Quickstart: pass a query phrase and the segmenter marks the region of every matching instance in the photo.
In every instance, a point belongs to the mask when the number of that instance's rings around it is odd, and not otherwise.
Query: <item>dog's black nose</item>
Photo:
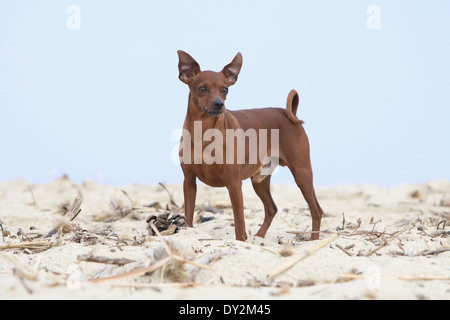
[[[223,109],[224,105],[224,102],[220,99],[218,98],[217,97],[213,103],[213,107],[218,110],[219,110]]]

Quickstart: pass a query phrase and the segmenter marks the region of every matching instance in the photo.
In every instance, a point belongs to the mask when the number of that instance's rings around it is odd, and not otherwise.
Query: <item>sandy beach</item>
[[[245,243],[234,239],[233,215],[226,189],[215,189],[199,184],[195,228],[178,228],[175,233],[163,236],[149,236],[147,218],[152,215],[183,213],[182,185],[137,185],[111,186],[89,181],[77,185],[66,176],[48,183],[36,185],[24,180],[0,182],[0,299],[305,299],[450,299],[450,181],[436,181],[415,185],[400,185],[388,188],[369,185],[347,185],[317,189],[317,196],[325,213],[320,241],[310,241],[311,221],[308,208],[298,188],[293,185],[272,185],[272,193],[279,210],[265,239],[254,236],[263,220],[264,213],[262,204],[249,184],[243,185],[246,225],[249,238]],[[69,211],[76,198],[81,200],[81,210],[77,216]]]

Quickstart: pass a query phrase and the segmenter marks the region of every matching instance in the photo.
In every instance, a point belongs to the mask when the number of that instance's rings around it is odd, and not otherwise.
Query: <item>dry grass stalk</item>
[[[38,277],[39,272],[35,269],[28,266],[22,263],[17,259],[13,256],[7,255],[0,255],[1,258],[8,261],[15,266],[13,271],[16,272],[16,275],[20,275],[20,277],[25,278],[29,280],[35,281],[39,278]]]
[[[192,282],[181,282],[179,283],[164,283],[156,284],[144,283],[122,284],[110,284],[111,287],[126,288],[138,288],[153,289],[159,292],[161,288],[169,287],[184,288],[198,287],[203,286],[207,286],[205,285],[204,285]]]
[[[204,258],[204,262],[209,263],[215,262],[216,261],[220,259],[224,256],[231,254],[229,253],[218,252]],[[195,282],[195,278],[199,272],[201,268],[202,267],[196,267],[191,273],[188,279],[188,282],[192,282],[193,283]]]
[[[0,234],[2,238],[2,242],[4,242],[4,239],[6,232],[3,228],[3,226],[0,220]]]
[[[72,206],[68,212],[57,222],[53,228],[45,237],[46,238],[52,237],[52,236],[56,234],[61,230],[68,227],[72,221],[76,218],[81,211],[81,205],[82,201],[80,198],[76,198],[73,203]]]
[[[322,231],[286,231],[286,233],[293,234],[307,234],[316,233],[333,234],[345,236],[351,236],[366,235],[370,235],[383,236],[381,235],[394,236],[398,234],[396,233],[390,233],[371,230],[373,231],[367,231],[363,230],[351,232],[341,231],[320,230]]]
[[[396,277],[383,277],[386,279],[408,280],[414,281],[415,280],[450,280],[450,277],[446,276],[398,276]],[[371,276],[366,275],[348,274],[341,274],[340,276],[339,274],[339,279],[347,280],[351,280],[366,279],[370,278]]]
[[[47,240],[40,240],[30,241],[15,243],[6,243],[0,244],[0,250],[11,249],[46,249],[50,248],[51,245],[50,240],[45,239]]]
[[[25,282],[25,280],[32,281],[40,281],[45,280],[45,284],[52,286],[56,284],[65,284],[67,279],[67,275],[55,274],[39,268],[40,259],[36,260],[39,261],[32,267],[24,264],[17,259],[13,256],[9,255],[4,255],[0,254],[0,258],[9,262],[14,266],[11,270],[12,270],[12,274],[18,278],[20,282],[29,294],[33,293],[32,291]]]
[[[383,244],[372,250],[368,252],[365,256],[366,257],[368,257],[375,253],[384,247],[388,245],[388,241],[387,240],[383,238]]]
[[[33,202],[33,206],[36,210],[38,207],[37,202],[33,192],[32,187],[29,183],[28,185],[28,189],[31,195]]]
[[[161,234],[153,223],[148,224],[150,225],[153,230],[161,239],[167,254],[171,258],[178,261],[189,264],[194,265],[194,266],[206,269],[213,271],[217,271],[217,269],[211,267],[206,265],[202,264],[189,260],[188,260],[173,253],[167,242],[162,236]]]
[[[96,283],[103,283],[118,280],[141,276],[155,271],[160,268],[166,266],[169,262],[174,260],[178,262],[190,264],[197,267],[207,269],[212,271],[216,271],[218,270],[207,265],[201,264],[184,258],[176,254],[174,254],[167,241],[163,237],[156,227],[150,222],[150,226],[154,229],[154,232],[159,236],[162,241],[162,244],[167,255],[166,257],[159,260],[153,264],[148,267],[140,268],[119,275],[108,277],[102,278],[89,280],[89,282]]]
[[[427,250],[412,256],[420,256],[435,255],[448,251],[450,251],[450,248],[441,248],[443,249],[431,250]]]
[[[118,275],[109,277],[94,279],[89,280],[89,282],[96,283],[102,283],[117,280],[126,279],[128,278],[141,276],[154,271],[165,265],[166,263],[170,261],[171,257],[170,256],[163,259],[148,267],[140,268]]]
[[[32,294],[34,292],[30,288],[25,281],[25,274],[23,274],[21,270],[16,268],[13,268],[12,271],[13,271],[13,275],[17,277],[19,280],[19,281],[23,287],[27,292],[28,294]]]
[[[180,206],[179,206],[174,202],[173,198],[172,193],[170,193],[166,186],[162,183],[160,181],[159,185],[163,187],[164,190],[168,193],[171,206],[172,205],[176,207],[174,208],[180,208]]]
[[[330,237],[326,239],[325,239],[315,246],[309,249],[304,251],[303,253],[299,255],[294,257],[289,261],[273,272],[269,274],[267,278],[271,279],[290,269],[291,268],[296,264],[302,260],[308,257],[315,252],[319,250],[320,250],[333,242],[337,239],[338,239],[339,235],[334,235]]]
[[[125,265],[129,263],[135,262],[136,261],[124,258],[112,258],[101,256],[97,256],[90,254],[86,254],[84,255],[80,255],[77,257],[78,261],[92,262],[99,263],[117,265]]]

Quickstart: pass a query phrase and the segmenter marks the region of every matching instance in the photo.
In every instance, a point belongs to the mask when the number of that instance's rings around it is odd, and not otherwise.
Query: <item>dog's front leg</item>
[[[233,209],[235,229],[236,240],[244,241],[247,240],[247,235],[245,225],[243,206],[243,202],[242,185],[241,181],[237,181],[239,182],[234,182],[228,185],[227,187],[230,197]]]
[[[183,183],[184,201],[186,221],[186,222],[189,227],[193,227],[193,217],[195,208],[196,192],[197,192],[196,177],[193,175],[185,175],[184,184]]]

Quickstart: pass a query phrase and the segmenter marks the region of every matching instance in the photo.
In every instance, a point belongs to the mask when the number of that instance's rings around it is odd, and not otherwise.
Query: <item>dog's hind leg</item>
[[[311,240],[318,240],[323,211],[316,197],[313,182],[313,175],[310,158],[309,142],[306,134],[301,126],[299,126],[295,135],[298,137],[294,140],[291,139],[283,148],[283,156],[281,160],[281,163],[288,166],[294,177],[297,185],[300,189],[310,209],[312,221],[312,229]]]
[[[310,210],[312,221],[312,229],[313,233],[311,235],[311,240],[318,240],[321,222],[323,211],[319,204],[315,194],[313,183],[313,179],[312,170],[309,168],[303,168],[296,166],[288,166],[294,176],[296,183],[300,189],[305,199],[308,204]]]

